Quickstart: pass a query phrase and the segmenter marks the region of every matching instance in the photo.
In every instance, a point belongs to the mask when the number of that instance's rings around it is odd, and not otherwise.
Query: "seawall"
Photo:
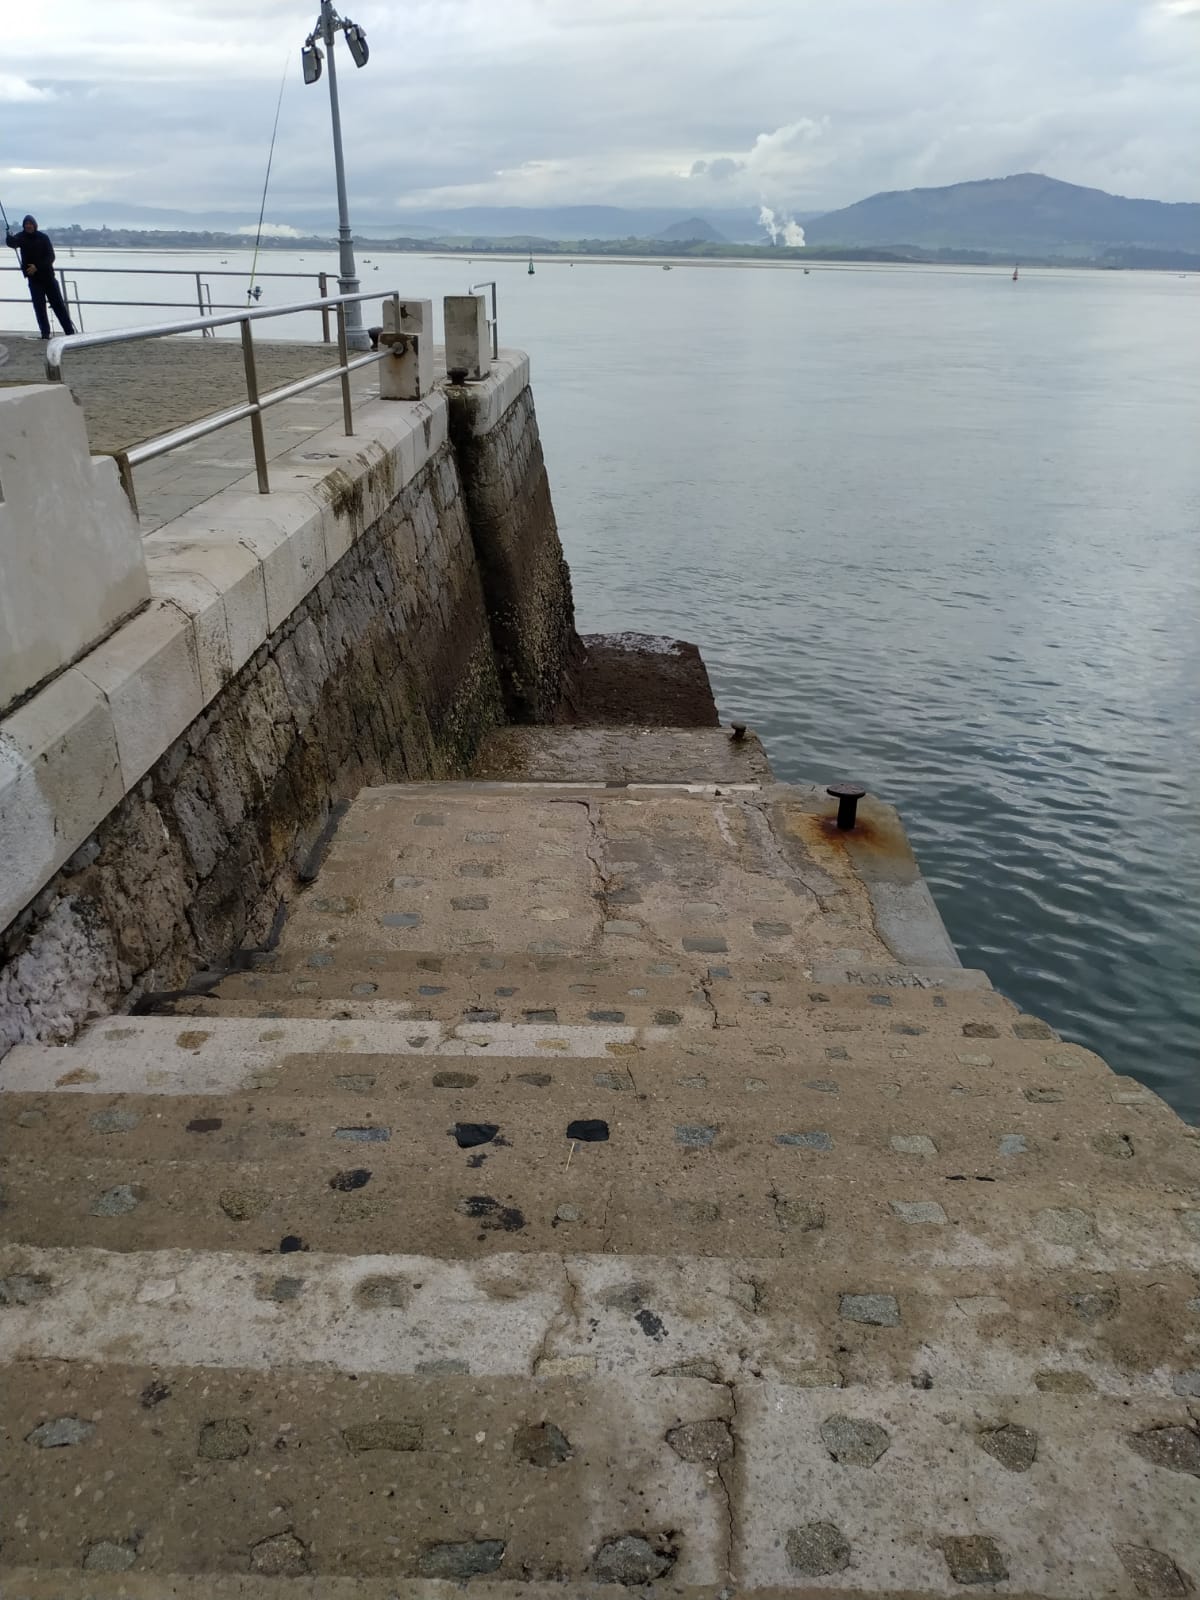
[[[569,578],[555,524],[524,354],[504,353],[480,383],[438,386],[420,401],[377,400],[357,412],[354,438],[331,428],[273,467],[269,498],[241,486],[215,495],[143,540],[149,598],[95,645],[4,715],[0,742],[0,1053],[17,1041],[65,1039],[89,1016],[146,993],[178,987],[196,970],[268,938],[280,895],[303,871],[337,807],[370,783],[451,776],[465,768],[486,732],[507,720],[552,721],[569,686],[569,667],[577,652]],[[61,409],[70,398],[58,388],[25,392]]]

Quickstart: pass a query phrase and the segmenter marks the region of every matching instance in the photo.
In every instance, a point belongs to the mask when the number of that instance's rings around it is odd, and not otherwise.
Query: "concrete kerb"
[[[451,387],[450,392],[456,405],[463,405],[468,409],[471,431],[477,436],[485,435],[492,431],[530,382],[530,365],[528,356],[522,351],[502,349],[498,357],[493,360],[490,373],[484,380]]]
[[[831,828],[831,835],[845,850],[850,863],[868,892],[877,933],[902,966],[958,967],[960,960],[924,878],[897,809],[870,794],[859,803],[857,829],[839,834]],[[837,806],[820,785],[782,791],[794,800],[799,795],[803,811],[833,819]],[[763,792],[769,801],[773,798],[770,787]]]

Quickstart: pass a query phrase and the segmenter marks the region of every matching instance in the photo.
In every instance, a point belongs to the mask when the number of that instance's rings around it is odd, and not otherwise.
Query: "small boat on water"
[[[661,266],[663,271],[669,271],[673,269],[670,264],[665,263]]]
[[[1015,282],[1019,281],[1019,268],[1015,264],[1011,281]]]

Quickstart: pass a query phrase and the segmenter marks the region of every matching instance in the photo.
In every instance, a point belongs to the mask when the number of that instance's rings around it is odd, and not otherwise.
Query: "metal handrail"
[[[499,353],[498,328],[497,280],[488,280],[481,283],[472,285],[469,292],[473,294],[479,289],[490,288],[491,292],[491,316],[489,320],[489,326],[491,331],[492,353],[493,359],[498,359]]]
[[[270,492],[262,414],[268,408],[335,377],[341,377],[344,431],[348,437],[354,434],[349,373],[384,359],[393,347],[384,345],[351,361],[348,351],[345,306],[379,299],[393,301],[395,328],[400,326],[400,294],[394,290],[336,296],[279,307],[245,310],[239,313],[93,334],[56,335],[49,340],[44,358],[47,381],[63,382],[62,357],[71,351],[197,332],[204,334],[221,326],[240,325],[247,400],[114,455],[122,484],[136,516],[138,512],[132,468],[238,421],[250,420],[258,487],[262,495]],[[339,364],[265,394],[259,395],[251,323],[322,307],[336,310]]]
[[[82,301],[77,278],[72,278],[77,327],[83,331],[83,307],[113,307],[179,309],[196,305],[201,314],[214,308],[208,279],[215,276],[227,276],[245,279],[248,275],[245,268],[173,268],[109,267],[73,264],[65,268],[60,262],[54,268],[62,286],[65,300],[70,304],[71,296],[67,286],[66,272],[117,275],[125,277],[156,276],[179,276],[192,279],[195,285],[195,298],[179,302],[155,300],[147,301],[90,298]],[[322,299],[328,302],[329,270],[303,272],[255,271],[255,279],[296,279],[316,282]],[[328,306],[321,308],[323,342],[332,342]],[[26,304],[26,296],[0,297],[0,304]],[[234,311],[240,308],[235,304],[217,302],[217,309]]]

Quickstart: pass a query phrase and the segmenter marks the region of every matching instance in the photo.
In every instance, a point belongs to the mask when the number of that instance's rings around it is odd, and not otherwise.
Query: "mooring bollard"
[[[858,801],[867,794],[865,787],[852,783],[839,783],[827,787],[827,793],[839,801],[836,822],[837,828],[842,831],[851,831],[855,826]]]

